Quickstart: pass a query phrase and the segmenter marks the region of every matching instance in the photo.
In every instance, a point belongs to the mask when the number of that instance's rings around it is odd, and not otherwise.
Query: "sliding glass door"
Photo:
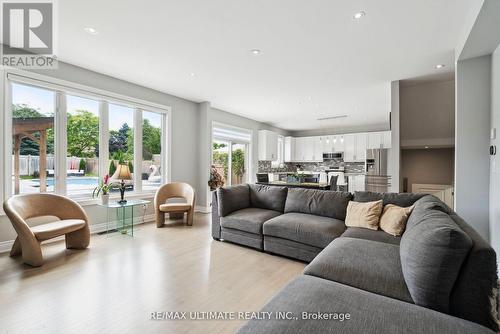
[[[212,157],[212,167],[222,176],[225,186],[241,184],[248,182],[248,143],[241,142],[217,138],[213,138]]]

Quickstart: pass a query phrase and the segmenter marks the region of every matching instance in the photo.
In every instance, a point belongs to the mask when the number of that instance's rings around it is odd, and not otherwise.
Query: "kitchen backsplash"
[[[300,170],[310,171],[315,172],[320,172],[325,170],[332,166],[332,162],[300,162],[302,163],[289,162],[282,164],[282,168],[274,168],[270,161],[258,161],[258,172],[261,173],[293,172],[297,172],[297,166],[300,165],[301,166]],[[361,162],[345,162],[344,164],[345,172],[352,173],[361,173],[365,172],[365,164]]]
[[[361,162],[346,162],[345,165],[345,172],[348,173],[364,173],[365,171],[365,163]]]

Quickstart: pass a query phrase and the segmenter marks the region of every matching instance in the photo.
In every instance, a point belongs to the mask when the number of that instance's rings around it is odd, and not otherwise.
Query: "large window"
[[[67,95],[66,99],[67,103],[67,124],[66,136],[67,134],[66,184],[67,194],[71,196],[86,197],[90,196],[93,188],[97,187],[99,175],[99,102],[95,100],[75,96],[71,95]]]
[[[55,170],[54,153],[54,128],[55,94],[51,91],[21,84],[12,84],[12,151],[12,194],[18,194],[54,191],[54,174]]]
[[[120,182],[121,178],[115,173],[119,164],[127,166],[130,173],[126,181],[126,190],[138,193],[154,191],[167,180],[167,125],[168,109],[124,98],[115,97],[107,99],[109,95],[73,87],[68,87],[68,92],[61,86],[49,82],[26,79],[13,74],[8,74],[8,91],[12,109],[4,114],[11,118],[3,120],[12,126],[12,131],[6,126],[6,139],[13,142],[11,148],[5,152],[8,161],[5,180],[9,182],[6,195],[25,193],[46,192],[54,192],[80,199],[91,199],[92,191],[106,174],[110,176],[112,182]]]

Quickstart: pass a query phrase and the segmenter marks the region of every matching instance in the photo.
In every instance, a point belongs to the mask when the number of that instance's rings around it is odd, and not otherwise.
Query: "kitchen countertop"
[[[311,183],[307,182],[301,183],[297,183],[281,181],[273,181],[271,182],[257,182],[256,184],[275,186],[295,187],[302,188],[317,189],[328,190],[330,187],[328,183]]]

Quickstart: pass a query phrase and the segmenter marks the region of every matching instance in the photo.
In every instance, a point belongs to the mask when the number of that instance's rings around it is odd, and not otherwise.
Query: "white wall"
[[[391,192],[399,192],[402,187],[400,175],[401,164],[400,133],[400,81],[393,81],[391,84],[391,148],[388,155],[388,174],[391,175]]]
[[[500,44],[492,56],[492,60],[491,71],[492,75],[491,92],[491,128],[495,128],[497,132],[496,138],[491,140],[491,145],[496,145],[499,151],[496,156],[491,156],[490,169],[490,209],[489,214],[490,242],[498,254],[500,254],[500,159],[500,103]]]
[[[489,191],[490,183],[489,148],[491,89],[491,55],[458,61],[456,67],[456,126],[455,131],[456,135],[455,146],[455,210],[488,241],[489,239]]]

